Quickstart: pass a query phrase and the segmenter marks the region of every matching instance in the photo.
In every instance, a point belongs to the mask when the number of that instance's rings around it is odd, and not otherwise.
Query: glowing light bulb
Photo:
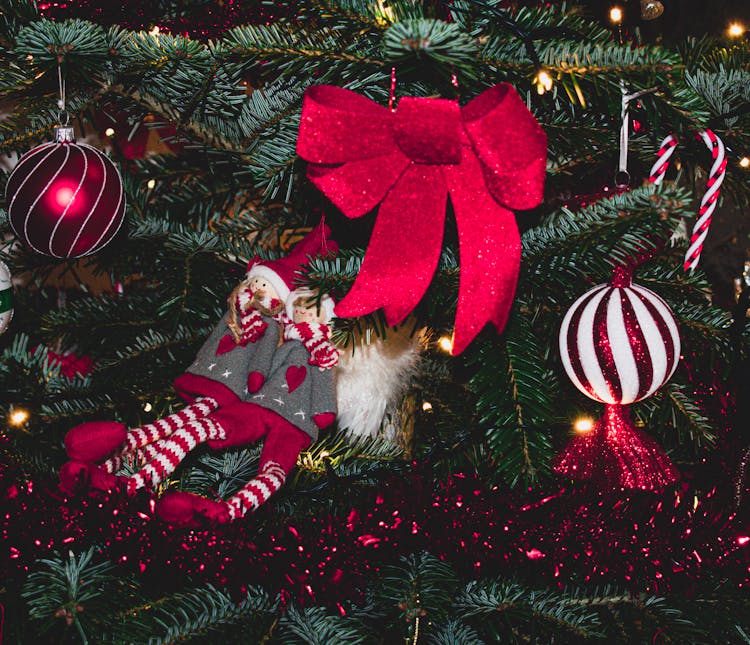
[[[612,6],[609,12],[609,18],[612,23],[617,24],[621,23],[623,17],[623,13],[622,9],[618,6]]]
[[[746,30],[743,24],[738,22],[733,22],[728,26],[727,32],[729,36],[735,38],[743,36]]]
[[[540,69],[532,82],[536,85],[537,92],[541,95],[548,91],[550,91],[553,85],[553,80],[551,76],[548,71],[544,69]]]
[[[431,411],[433,408],[432,403],[428,401],[424,401],[422,405],[422,410],[425,411]]]
[[[452,351],[453,346],[453,342],[451,338],[446,336],[442,336],[438,341],[438,346],[444,351],[448,353]]]
[[[24,425],[29,418],[29,413],[25,410],[20,408],[16,408],[10,412],[9,419],[9,424],[16,426],[20,426]]]
[[[160,29],[158,25],[155,25],[149,32],[149,34],[155,36],[159,34],[160,33]]]
[[[146,185],[148,189],[153,189],[156,185],[156,180],[154,179],[149,179]]]
[[[111,137],[114,136],[115,132],[116,131],[112,128],[110,127],[105,130],[105,134],[107,137]]]
[[[750,158],[745,156],[740,159],[739,164],[742,168],[749,168],[750,166]]]
[[[594,422],[591,418],[585,417],[581,417],[574,422],[573,427],[576,433],[584,434],[590,432],[594,427]]]
[[[326,450],[325,450],[320,453],[320,458],[323,459],[324,459],[330,456],[330,452]]]
[[[146,402],[143,407],[143,411],[148,412],[152,411],[153,407],[151,403],[150,402]]]

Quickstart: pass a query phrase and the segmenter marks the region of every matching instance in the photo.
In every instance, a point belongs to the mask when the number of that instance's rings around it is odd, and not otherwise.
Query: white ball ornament
[[[560,353],[564,367],[571,381],[583,393],[600,403],[625,405],[648,397],[669,380],[678,364],[680,352],[680,340],[677,324],[669,307],[658,295],[639,285],[616,286],[609,284],[601,284],[588,291],[571,306],[562,323],[559,336]]]

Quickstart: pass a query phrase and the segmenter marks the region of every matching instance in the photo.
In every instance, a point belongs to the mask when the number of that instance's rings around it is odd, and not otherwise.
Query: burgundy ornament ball
[[[122,224],[125,207],[125,199],[121,177],[113,162],[100,151],[86,144],[75,142],[72,127],[57,127],[55,131],[55,141],[38,146],[22,156],[8,179],[6,194],[10,224],[19,239],[36,252],[58,258],[71,258],[84,256],[97,252],[113,238]]]
[[[650,396],[670,378],[678,364],[680,352],[680,340],[677,324],[669,307],[658,295],[638,285],[616,286],[612,284],[602,284],[593,288],[578,299],[567,312],[560,329],[559,340],[561,358],[569,378],[580,391],[596,401],[607,404],[628,404]]]

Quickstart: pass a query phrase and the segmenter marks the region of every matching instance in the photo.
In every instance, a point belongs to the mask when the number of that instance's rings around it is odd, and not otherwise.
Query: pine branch
[[[66,558],[60,555],[52,559],[42,559],[38,562],[46,567],[42,570],[31,573],[28,577],[21,593],[28,605],[30,619],[43,622],[42,629],[45,632],[58,625],[61,618],[69,627],[74,626],[81,640],[85,644],[96,637],[90,625],[90,616],[94,617],[112,601],[107,597],[118,584],[113,572],[114,568],[110,562],[91,563],[95,552],[93,548],[77,556],[71,550]]]
[[[107,636],[115,642],[140,642],[152,645],[164,645],[218,634],[230,627],[242,624],[246,636],[255,633],[259,636],[263,627],[273,620],[273,616],[277,610],[277,601],[272,601],[266,592],[258,587],[250,587],[242,600],[238,602],[226,592],[209,584],[204,587],[187,590],[122,611],[110,625]]]
[[[494,581],[471,581],[457,596],[455,602],[456,610],[464,617],[476,616],[494,620],[494,616],[506,616],[511,622],[511,628],[522,632],[536,629],[543,629],[549,633],[582,638],[598,637],[603,635],[601,621],[597,613],[584,605],[572,605],[566,602],[566,595],[559,592],[547,590],[541,591],[529,590],[514,582]]]
[[[526,319],[519,315],[511,319],[502,344],[490,342],[483,343],[469,361],[475,372],[468,383],[477,396],[477,420],[484,434],[493,459],[493,469],[513,485],[520,481],[533,482],[546,471],[551,449],[549,435],[545,429],[550,426],[553,415],[550,394],[554,389],[554,381],[551,373],[544,365],[544,351]]]
[[[308,607],[300,609],[291,606],[279,621],[279,634],[280,642],[285,644],[328,645],[335,642],[344,645],[359,645],[368,642],[368,636],[363,627],[356,619],[346,616],[328,614],[323,607]]]

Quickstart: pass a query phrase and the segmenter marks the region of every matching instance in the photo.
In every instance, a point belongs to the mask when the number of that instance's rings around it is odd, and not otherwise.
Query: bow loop
[[[405,97],[399,101],[397,112],[393,116],[393,133],[395,141],[400,150],[411,160],[417,163],[436,164],[458,164],[461,158],[461,146],[460,139],[461,129],[460,110],[457,102],[451,100]]]
[[[392,114],[388,109],[352,91],[333,86],[319,85],[308,88],[304,98],[297,147],[298,154],[311,163],[329,165],[335,165],[389,154],[395,149],[391,132],[384,124]]]
[[[512,209],[530,209],[542,202],[546,163],[546,134],[510,84],[503,83],[491,88],[472,100],[461,109],[464,127],[474,150],[482,165],[483,174],[489,191],[500,204]]]

